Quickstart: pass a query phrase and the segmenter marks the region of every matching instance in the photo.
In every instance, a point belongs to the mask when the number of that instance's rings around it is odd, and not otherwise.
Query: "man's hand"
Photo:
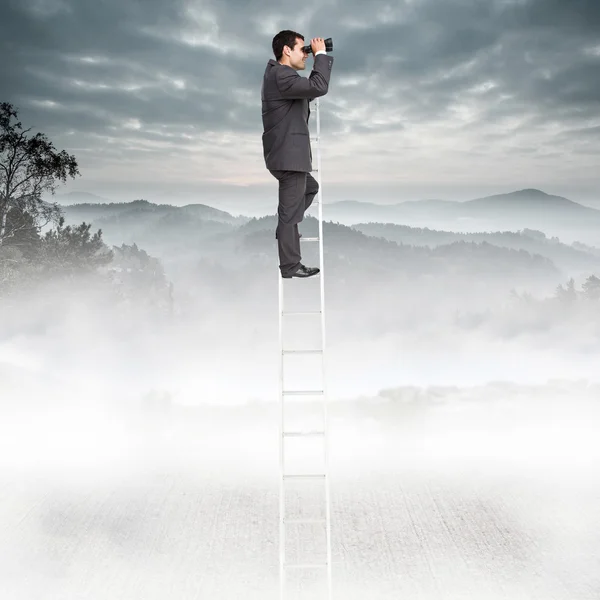
[[[314,58],[317,52],[321,50],[326,50],[325,43],[323,38],[317,37],[318,38],[313,38],[311,41],[311,47],[313,55],[313,59]]]

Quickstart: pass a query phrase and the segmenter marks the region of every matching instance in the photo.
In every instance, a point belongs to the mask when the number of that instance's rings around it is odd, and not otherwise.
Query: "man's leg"
[[[297,225],[303,218],[305,207],[305,200],[307,176],[307,172],[277,170],[271,172],[279,181],[278,225],[276,231],[276,238],[278,242],[278,246],[280,265],[281,276],[288,276],[294,273],[300,266],[301,256]]]
[[[307,173],[306,189],[305,194],[305,211],[310,207],[315,197],[319,190],[319,185],[315,178],[309,173]]]

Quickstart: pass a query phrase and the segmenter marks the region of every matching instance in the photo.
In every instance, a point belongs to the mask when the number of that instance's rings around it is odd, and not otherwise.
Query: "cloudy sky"
[[[431,198],[458,200],[534,187],[600,208],[600,2],[596,0],[346,0],[288,1],[243,0],[2,0],[0,11],[0,45],[4,59],[0,67],[0,100],[14,103],[24,126],[45,132],[58,147],[76,155],[83,176],[58,191],[88,191],[116,200],[145,199],[179,204],[194,201],[226,208],[276,200],[277,182],[266,169],[263,158],[260,89],[274,34],[283,28],[301,32],[307,41],[316,36],[333,38],[335,59],[328,94],[320,100],[322,140],[322,187],[324,203],[346,199],[385,202]],[[303,75],[308,76],[313,65],[310,57]],[[309,124],[316,131],[314,111]]]

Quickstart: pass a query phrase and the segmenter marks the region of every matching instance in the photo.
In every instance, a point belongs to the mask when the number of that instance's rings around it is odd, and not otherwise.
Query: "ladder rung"
[[[302,242],[308,242],[319,241],[319,237],[309,237],[305,238],[303,237],[299,239]]]
[[[312,310],[310,311],[282,311],[281,315],[305,315],[320,314],[323,312],[320,310]]]
[[[308,430],[304,431],[295,431],[283,432],[283,437],[292,437],[313,436],[320,436],[325,435],[325,431],[317,430]]]
[[[313,350],[282,350],[283,355],[284,354],[312,354],[323,353],[323,349],[317,349]]]
[[[284,518],[284,524],[310,524],[325,523],[328,521],[324,518]]]
[[[323,473],[312,474],[308,473],[309,474],[283,474],[283,479],[318,479],[325,478],[327,474]]]
[[[328,567],[326,562],[322,563],[287,563],[283,564],[284,568],[324,568]]]
[[[282,394],[287,395],[320,395],[324,394],[324,390],[311,390],[307,391],[295,390],[291,390],[285,391],[285,389],[282,393]]]

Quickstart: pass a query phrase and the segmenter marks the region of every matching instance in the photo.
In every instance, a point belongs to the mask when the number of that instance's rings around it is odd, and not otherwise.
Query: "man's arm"
[[[276,78],[278,88],[283,98],[288,99],[313,99],[326,94],[328,90],[328,78],[316,68],[316,64],[308,78],[302,77],[298,73],[291,69],[282,69],[283,72]],[[320,53],[327,54],[324,50],[316,52],[315,57]],[[322,66],[321,68],[327,68]]]
[[[315,58],[318,54],[326,54],[326,51],[324,50],[319,50],[314,54]],[[311,97],[310,99],[309,97],[309,102],[313,101],[315,99]]]

